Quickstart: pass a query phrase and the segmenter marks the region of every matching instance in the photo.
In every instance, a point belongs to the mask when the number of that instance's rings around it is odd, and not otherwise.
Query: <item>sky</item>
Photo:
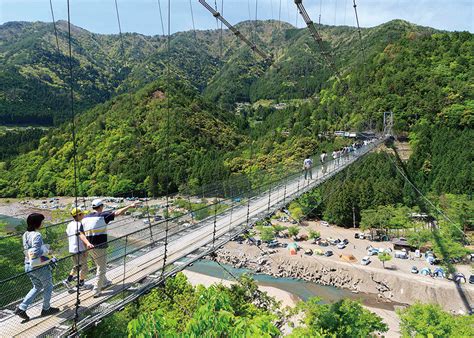
[[[365,27],[372,27],[394,19],[403,19],[416,24],[452,31],[469,31],[474,33],[474,0],[356,0],[360,26]],[[123,32],[136,32],[148,35],[163,34],[158,3],[161,4],[165,30],[167,30],[168,1],[171,1],[171,32],[188,30],[193,28],[190,6],[191,3],[196,29],[209,29],[216,28],[216,21],[208,11],[196,0],[117,0]],[[304,22],[297,12],[294,0],[206,0],[213,8],[216,1],[220,12],[222,3],[224,17],[232,24],[255,18],[257,8],[257,19],[281,19],[299,27],[304,27]],[[114,0],[71,0],[71,22],[75,25],[96,33],[118,33],[118,28]],[[317,22],[321,13],[321,23],[332,25],[344,25],[355,26],[355,16],[352,4],[353,0],[304,0],[303,3],[313,21]],[[37,21],[52,22],[49,0],[0,0],[0,24],[10,21]],[[52,0],[56,20],[67,19],[66,0]]]

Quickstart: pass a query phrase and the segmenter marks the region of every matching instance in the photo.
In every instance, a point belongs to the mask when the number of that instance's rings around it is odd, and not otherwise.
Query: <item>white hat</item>
[[[104,204],[102,200],[100,199],[94,199],[92,202],[92,208],[94,208],[94,209],[99,207],[103,205]]]

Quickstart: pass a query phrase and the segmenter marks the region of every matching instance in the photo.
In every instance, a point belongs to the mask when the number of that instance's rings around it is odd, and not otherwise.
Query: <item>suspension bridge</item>
[[[264,219],[296,198],[319,185],[346,168],[382,143],[385,139],[381,138],[340,158],[313,168],[313,179],[305,181],[302,170],[270,183],[264,188],[250,189],[231,201],[227,209],[190,226],[182,226],[179,217],[167,222],[160,222],[109,241],[107,278],[113,282],[112,286],[104,291],[102,297],[94,298],[92,289],[79,290],[79,298],[75,293],[71,293],[61,283],[61,271],[67,271],[72,266],[72,259],[68,257],[61,259],[55,269],[60,272],[54,274],[54,289],[51,301],[52,305],[62,310],[57,316],[40,317],[42,302],[36,302],[28,310],[31,320],[24,322],[12,313],[25,294],[19,294],[18,290],[27,291],[30,285],[27,274],[22,274],[0,282],[1,298],[2,305],[0,312],[0,337],[21,336],[67,336],[83,330],[98,323],[101,319],[118,310],[162,283],[169,277],[196,261],[210,254],[249,229],[258,221]],[[86,283],[96,283],[96,278],[92,277]],[[7,297],[12,301],[5,304]]]
[[[258,221],[266,218],[306,192],[310,191],[346,168],[383,143],[390,133],[392,120],[384,120],[386,128],[381,137],[339,158],[313,168],[313,178],[305,181],[301,169],[294,172],[289,171],[282,177],[256,187],[251,185],[235,194],[212,205],[213,215],[193,224],[188,223],[191,213],[159,222],[153,222],[141,228],[132,227],[133,220],[124,221],[119,219],[124,235],[110,240],[107,252],[107,277],[113,284],[98,297],[93,297],[93,290],[79,288],[72,292],[66,289],[61,282],[72,267],[72,256],[61,258],[53,270],[53,280],[54,286],[51,304],[61,310],[57,315],[41,317],[42,302],[37,301],[28,308],[29,320],[25,322],[14,314],[14,310],[31,286],[27,272],[0,281],[0,337],[26,337],[73,336],[98,323],[104,318],[164,283],[167,279],[196,261],[213,253],[228,242],[245,233]],[[274,56],[257,45],[254,36],[253,42],[223,17],[223,0],[219,12],[216,0],[214,8],[203,0],[197,0],[221,24],[225,26],[257,55],[271,65]],[[294,0],[298,12],[303,18],[311,35],[320,47],[321,58],[339,82],[344,82],[330,52],[322,43],[322,38],[300,0]],[[71,115],[76,203],[78,194],[77,189],[75,123],[71,37],[69,4],[68,0],[68,26]],[[126,64],[117,0],[114,1],[121,42],[122,55]],[[168,1],[168,20],[167,49],[170,56],[170,1]],[[168,101],[165,130],[169,131],[170,106]],[[90,286],[96,282],[96,277],[91,275],[87,281]],[[166,67],[167,79],[171,76],[168,56]],[[54,25],[57,49],[60,53],[56,25]],[[362,39],[358,18],[357,25],[362,47]],[[50,0],[52,18],[54,23],[54,11]],[[193,30],[195,25],[190,2]],[[353,0],[354,10],[357,18],[356,2]],[[161,18],[162,29],[165,36],[164,24]],[[281,0],[278,21],[281,15]],[[257,20],[257,5],[254,19]],[[127,225],[134,230],[127,231]],[[349,90],[346,95],[353,97]],[[217,208],[219,203],[225,208]],[[161,17],[161,6],[158,0]],[[168,215],[168,200],[166,210]],[[167,144],[169,152],[168,135]]]

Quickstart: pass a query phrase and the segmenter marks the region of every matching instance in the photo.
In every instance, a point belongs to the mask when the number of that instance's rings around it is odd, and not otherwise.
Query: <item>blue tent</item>
[[[420,274],[425,275],[429,275],[431,274],[431,270],[428,268],[424,268],[420,270]]]

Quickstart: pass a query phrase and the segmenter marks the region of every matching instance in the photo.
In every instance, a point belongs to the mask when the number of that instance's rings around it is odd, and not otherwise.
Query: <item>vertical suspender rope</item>
[[[357,8],[356,0],[353,0],[353,7],[354,9],[357,26],[359,39],[363,56],[364,63],[364,65],[366,61],[365,58],[365,49],[363,45],[361,30],[360,28],[358,15]]]
[[[118,4],[117,0],[114,0],[116,16],[118,25],[120,42],[121,50],[123,61],[123,66],[127,68],[127,60],[126,56],[123,36],[121,27],[121,23],[119,11]],[[150,235],[150,239],[153,246],[154,242],[150,214],[148,199],[148,194],[144,190],[144,194],[147,212],[147,217],[149,228]],[[131,88],[128,88],[128,92],[130,108],[130,112],[133,108],[133,99],[131,91]],[[125,269],[124,272],[125,274]]]
[[[59,42],[57,30],[54,14],[53,6],[52,4],[52,0],[49,1],[50,5],[50,9],[53,23],[55,37],[57,50],[58,54],[60,54]]]
[[[321,22],[322,6],[322,2],[323,0],[318,1],[320,2],[319,13],[318,24],[320,27],[321,29]]]
[[[162,31],[162,35],[164,38],[165,34],[165,31],[163,18],[162,13],[161,4],[160,0],[157,0],[158,4],[159,11],[161,24]]]
[[[166,266],[168,245],[169,223],[169,176],[171,167],[170,166],[170,107],[170,80],[170,66],[171,48],[170,44],[171,36],[171,30],[170,26],[171,16],[171,0],[168,0],[167,19],[168,17],[167,24],[167,69],[166,73],[167,93],[166,92],[167,100],[167,105],[166,128],[166,154],[167,172],[165,177],[166,191],[166,209],[165,232],[164,255],[163,259],[162,272],[162,278],[164,275]]]
[[[75,207],[77,207],[78,203],[77,169],[77,146],[76,139],[75,120],[74,101],[73,76],[72,53],[71,25],[70,10],[70,2],[71,1],[67,0],[68,31],[68,41],[69,63],[70,87],[70,103],[71,111],[72,131],[73,153],[74,184]],[[79,240],[79,225],[76,221],[76,238],[78,251],[77,254],[77,274],[76,295],[75,312],[73,326],[73,330],[76,329],[79,318],[80,292],[80,273],[81,267],[80,263]]]
[[[221,21],[220,26],[220,54],[221,60],[223,57],[223,24]],[[221,0],[221,14],[224,15],[224,0]]]
[[[254,32],[254,36],[253,40],[255,46],[257,42],[257,28],[258,10],[258,0],[255,0],[255,15]]]
[[[194,14],[193,11],[192,0],[189,0],[190,11],[191,15],[192,25],[194,38],[197,43],[196,29],[195,26]]]
[[[281,30],[281,18],[282,4],[282,0],[279,0],[278,18],[279,29],[280,28]]]

